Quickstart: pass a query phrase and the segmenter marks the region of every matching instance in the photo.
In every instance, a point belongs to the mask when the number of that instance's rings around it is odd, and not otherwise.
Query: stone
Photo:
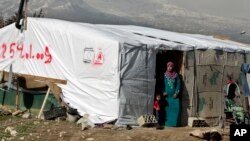
[[[104,124],[103,128],[106,129],[112,129],[114,126],[111,124]]]
[[[87,138],[86,141],[94,141],[94,138]]]
[[[13,127],[7,127],[5,130],[6,133],[10,133],[11,136],[16,136],[17,135],[17,131],[13,129],[15,128]]]
[[[67,132],[63,131],[59,133],[59,137],[63,137],[64,133],[65,135],[66,133]]]
[[[84,116],[77,121],[77,125],[80,124],[81,124],[82,128],[80,129],[85,130],[91,128],[93,128],[95,126],[94,123],[93,123],[89,120],[87,116]]]
[[[77,116],[69,114],[70,113],[66,113],[67,117],[66,120],[70,122],[76,122],[77,118]]]
[[[132,138],[129,136],[126,137],[127,140],[131,140]]]
[[[41,123],[38,121],[34,121],[33,124],[36,125]]]
[[[19,110],[16,111],[12,113],[13,116],[17,116],[23,112]]]
[[[26,113],[22,115],[22,118],[28,119],[31,118],[31,114],[30,113]]]

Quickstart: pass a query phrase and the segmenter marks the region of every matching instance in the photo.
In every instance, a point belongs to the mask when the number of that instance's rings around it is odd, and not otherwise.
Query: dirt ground
[[[194,128],[188,127],[170,128],[166,128],[163,130],[157,130],[154,128],[149,128],[133,127],[130,131],[125,128],[115,128],[115,126],[107,126],[89,129],[87,130],[81,130],[81,126],[74,123],[68,121],[56,120],[39,120],[35,118],[25,119],[20,117],[8,116],[4,116],[0,115],[0,137],[1,141],[12,140],[38,141],[100,141],[202,141],[204,140],[189,135],[189,132],[198,129],[212,129],[210,128]],[[223,140],[225,141],[229,140],[228,134],[223,135]],[[11,127],[12,132],[9,131]]]

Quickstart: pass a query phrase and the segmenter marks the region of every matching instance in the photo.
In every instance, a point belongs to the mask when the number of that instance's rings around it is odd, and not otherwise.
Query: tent
[[[198,114],[204,117],[219,117],[218,110],[215,105],[219,103],[218,97],[220,92],[220,85],[211,85],[203,86],[200,77],[206,74],[208,79],[212,75],[216,75],[215,70],[223,70],[222,74],[226,74],[225,72],[227,67],[237,69],[240,63],[245,62],[250,50],[247,45],[234,42],[216,39],[210,36],[184,34],[137,26],[97,25],[84,23],[70,22],[61,20],[41,18],[28,18],[27,29],[23,31],[17,30],[13,24],[0,29],[0,43],[1,47],[0,66],[0,70],[9,71],[20,74],[26,74],[63,80],[67,81],[67,85],[57,84],[62,90],[61,98],[72,107],[77,109],[81,115],[88,113],[91,120],[95,123],[102,123],[124,117],[128,115],[138,118],[141,115],[153,113],[152,105],[157,83],[157,67],[157,62],[160,52],[165,51],[177,51],[181,56],[178,61],[180,66],[179,71],[183,76],[184,87],[183,94],[188,97],[183,97],[183,105],[187,110],[186,117],[193,116]],[[224,76],[217,75],[221,78],[220,84],[223,84]],[[244,58],[236,62],[231,61],[235,59]],[[201,109],[197,114],[197,108]],[[208,93],[215,96],[210,97]],[[205,103],[210,100],[214,102]]]
[[[166,60],[163,56],[169,55],[171,59],[175,61],[179,67],[179,71],[183,78],[183,87],[181,100],[182,102],[182,125],[188,125],[187,117],[201,117],[205,118],[209,125],[218,125],[219,121],[224,113],[224,105],[223,88],[229,78],[230,77],[238,83],[242,88],[240,72],[241,63],[242,64],[250,61],[249,50],[249,45],[243,44],[229,40],[219,39],[213,36],[209,36],[192,34],[178,33],[143,27],[133,26],[117,26],[101,25],[113,29],[120,29],[134,34],[159,40],[169,41],[181,44],[191,45],[194,48],[186,47],[176,47],[168,49],[170,53],[164,53],[156,58],[156,62],[160,67],[164,67]],[[246,99],[242,98],[241,103],[247,112]],[[159,77],[157,77],[157,73],[163,74],[164,72],[157,67],[156,68],[156,82]],[[174,55],[176,52],[169,50],[182,50],[181,54]],[[161,82],[156,83],[156,90],[157,93],[157,85],[162,84],[162,79]],[[157,48],[158,52],[163,49]],[[178,56],[182,57],[178,61]],[[165,60],[162,64],[161,59]]]

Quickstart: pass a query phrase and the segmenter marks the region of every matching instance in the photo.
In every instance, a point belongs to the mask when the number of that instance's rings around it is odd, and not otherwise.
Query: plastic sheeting
[[[152,114],[153,110],[154,89],[155,87],[155,77],[154,79],[156,57],[155,53],[150,50],[145,46],[141,48],[136,48],[130,49],[125,46],[122,53],[121,62],[121,81],[120,96],[120,100],[119,117],[122,118],[127,116],[132,115],[138,118],[139,116],[147,114]]]
[[[152,114],[152,106],[155,84],[155,77],[154,79],[156,56],[157,50],[185,50],[185,51],[197,49],[220,49],[233,52],[241,51],[245,52],[249,51],[247,46],[230,42],[215,40],[210,37],[177,33],[154,29],[134,26],[96,25],[92,24],[78,23],[64,21],[60,20],[40,18],[28,18],[28,30],[22,33],[15,28],[14,24],[0,29],[0,70],[9,71],[9,66],[13,64],[13,72],[67,80],[67,85],[59,85],[62,89],[62,99],[82,114],[88,113],[92,122],[97,123],[101,123],[113,120],[127,115],[137,117],[143,114]],[[195,66],[193,62],[195,58],[190,57],[188,61],[190,66]]]
[[[120,83],[118,67],[119,41],[116,40],[102,32],[97,31],[93,28],[86,27],[75,23],[57,20],[47,19],[38,19],[28,18],[28,30],[22,33],[14,27],[14,24],[0,30],[1,38],[0,37],[1,49],[1,62],[0,69],[8,71],[11,63],[13,64],[13,72],[60,79],[67,80],[67,85],[61,85],[63,96],[63,100],[68,103],[73,107],[78,109],[80,114],[89,113],[93,122],[98,123],[116,119],[118,115],[118,95]]]
[[[250,48],[249,45],[242,44],[234,41],[217,39],[212,36],[208,36],[195,34],[191,34],[179,33],[167,31],[156,29],[144,27],[134,26],[129,26],[113,26],[111,27],[115,28],[131,32],[132,33],[143,36],[157,39],[182,44],[190,45],[194,47],[196,49],[211,49],[222,50],[228,52],[240,52],[244,53],[246,52],[250,52]],[[179,48],[179,50],[192,50],[192,48],[187,47],[189,48]]]
[[[221,93],[219,92],[203,92],[199,94],[199,100],[198,98],[199,103],[198,104],[198,108],[199,116],[207,118],[212,117],[218,117],[223,113],[224,113],[222,104]]]

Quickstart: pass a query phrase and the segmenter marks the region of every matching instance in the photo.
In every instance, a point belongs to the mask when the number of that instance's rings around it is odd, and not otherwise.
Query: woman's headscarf
[[[169,70],[168,72],[168,68],[167,71],[165,73],[166,76],[171,79],[175,79],[177,76],[177,74],[174,70],[170,72]],[[174,69],[174,63],[171,61],[170,60],[167,64],[167,68],[169,66],[172,66]]]

